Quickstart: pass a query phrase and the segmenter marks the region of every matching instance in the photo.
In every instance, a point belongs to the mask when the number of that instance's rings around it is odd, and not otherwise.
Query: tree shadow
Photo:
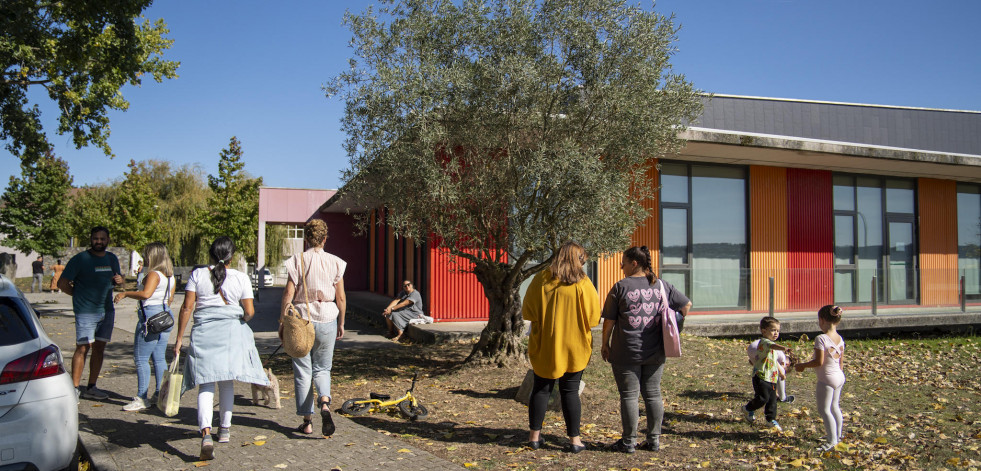
[[[459,389],[449,390],[450,393],[457,394],[479,399],[513,399],[516,395],[519,389],[518,385],[513,387],[493,389],[488,391],[476,391],[469,389]]]
[[[690,389],[678,393],[679,396],[695,400],[721,400],[725,398],[742,398],[747,396],[747,392],[737,391],[723,391],[701,390],[696,390]]]

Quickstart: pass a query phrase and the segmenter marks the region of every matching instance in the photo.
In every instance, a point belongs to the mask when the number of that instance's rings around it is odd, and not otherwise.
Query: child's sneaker
[[[779,423],[775,420],[772,420],[768,423],[779,432],[782,432],[783,430]]]
[[[819,453],[823,453],[829,451],[830,451],[835,448],[835,444],[828,443],[824,443],[824,444],[816,448]]]
[[[793,403],[795,399],[795,396],[793,395],[787,395],[785,398],[780,400],[779,402],[788,403]]]
[[[745,417],[748,422],[754,422],[755,420],[755,411],[751,411],[744,405],[742,408],[745,414]]]

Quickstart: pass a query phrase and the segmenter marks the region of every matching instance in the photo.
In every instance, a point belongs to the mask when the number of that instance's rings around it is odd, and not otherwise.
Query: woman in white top
[[[255,345],[252,331],[246,323],[254,316],[253,295],[251,282],[246,274],[227,267],[235,250],[234,244],[230,238],[222,235],[212,243],[209,253],[214,265],[197,269],[192,272],[185,288],[185,298],[179,314],[178,333],[175,345],[175,356],[179,355],[185,330],[192,315],[194,321],[184,369],[184,390],[198,386],[198,420],[202,437],[201,460],[214,459],[214,443],[211,435],[214,396],[216,385],[219,392],[220,423],[218,443],[229,442],[234,397],[233,380],[262,385],[268,385]]]
[[[304,229],[304,238],[308,249],[301,254],[296,254],[285,263],[289,276],[281,304],[281,315],[285,314],[288,305],[292,303],[304,318],[310,318],[314,324],[316,336],[311,352],[303,357],[293,359],[294,380],[297,415],[302,416],[303,422],[296,431],[305,434],[313,434],[312,420],[315,397],[322,419],[322,435],[330,436],[336,431],[330,412],[331,395],[330,391],[332,362],[335,340],[343,337],[346,302],[343,280],[346,263],[341,259],[323,250],[327,234],[327,227],[323,220],[315,219],[308,222]],[[281,322],[279,332],[281,340],[283,331]],[[318,395],[314,395],[314,384]]]
[[[172,302],[176,286],[173,274],[173,265],[163,242],[152,242],[145,247],[143,256],[147,263],[148,272],[138,285],[136,291],[127,291],[117,294],[113,301],[117,303],[126,297],[139,300],[137,327],[134,332],[134,359],[137,371],[138,387],[137,396],[123,407],[123,411],[139,411],[147,408],[153,401],[147,398],[156,396],[162,380],[163,373],[167,371],[166,358],[166,349],[172,327],[160,333],[150,333],[146,327],[146,320],[164,310],[172,317],[170,306]],[[148,393],[150,369],[148,361],[152,359],[154,367],[155,387],[153,395]]]

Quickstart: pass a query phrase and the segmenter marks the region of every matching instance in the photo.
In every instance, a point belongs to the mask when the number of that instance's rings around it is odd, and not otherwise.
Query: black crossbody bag
[[[168,311],[167,306],[167,301],[170,295],[170,277],[167,277],[167,284],[163,301],[164,310],[156,314],[149,318],[146,318],[143,301],[139,301],[140,312],[145,321],[145,327],[144,336],[151,334],[155,334],[160,333],[169,329],[174,325],[174,320],[172,316]]]

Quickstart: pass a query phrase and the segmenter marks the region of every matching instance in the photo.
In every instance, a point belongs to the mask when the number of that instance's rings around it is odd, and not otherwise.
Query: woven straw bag
[[[299,310],[291,303],[287,305],[286,311],[281,317],[280,321],[283,326],[283,336],[282,340],[284,351],[290,356],[294,358],[299,358],[304,357],[309,354],[312,349],[315,338],[315,331],[313,323],[309,318],[304,318]],[[309,313],[308,293],[306,287],[306,273],[304,273],[302,280],[304,289],[307,312]],[[303,255],[302,251],[299,255],[301,267],[301,272],[303,272]]]

